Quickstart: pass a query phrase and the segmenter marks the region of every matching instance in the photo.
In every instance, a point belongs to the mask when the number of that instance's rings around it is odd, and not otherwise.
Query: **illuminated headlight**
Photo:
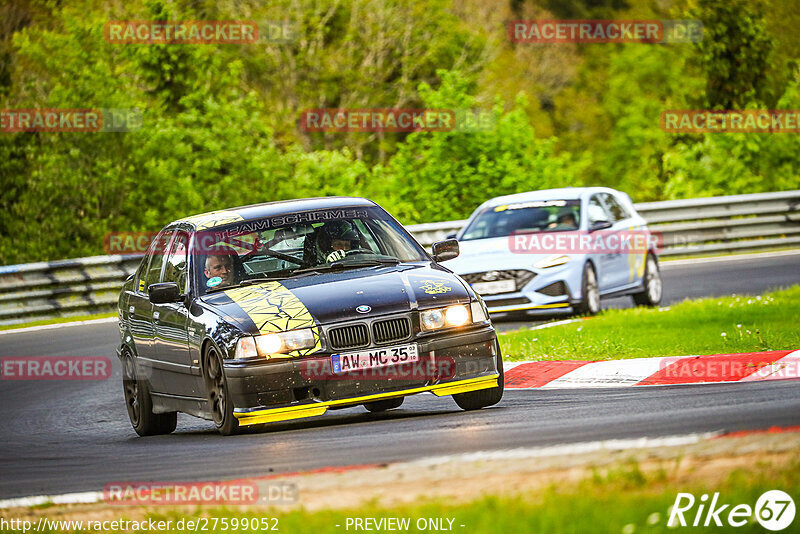
[[[535,268],[543,269],[552,267],[562,265],[570,261],[570,257],[565,255],[559,256],[552,256],[544,259],[534,264]]]
[[[236,350],[236,358],[253,358],[262,357],[267,358],[274,354],[281,354],[301,349],[312,348],[316,345],[312,329],[307,328],[283,332],[266,334],[253,337],[247,336],[240,338],[237,343]]]
[[[427,310],[420,312],[420,320],[423,331],[430,331],[445,328],[462,326],[471,322],[471,317],[470,310],[466,305],[456,304],[447,307]]]

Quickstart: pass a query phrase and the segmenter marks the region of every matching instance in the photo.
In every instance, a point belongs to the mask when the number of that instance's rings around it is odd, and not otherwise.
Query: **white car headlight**
[[[314,347],[315,343],[313,332],[310,328],[274,333],[265,334],[257,336],[244,336],[238,340],[236,348],[236,358],[258,358],[256,357],[268,358],[273,354],[282,354],[296,350]]]
[[[533,265],[536,268],[543,269],[552,267],[562,265],[570,261],[570,257],[566,255],[559,256],[551,256],[540,261]]]
[[[423,331],[430,331],[445,328],[464,326],[472,321],[472,314],[467,306],[460,304],[456,304],[443,308],[439,308],[421,311],[420,314],[420,323]]]

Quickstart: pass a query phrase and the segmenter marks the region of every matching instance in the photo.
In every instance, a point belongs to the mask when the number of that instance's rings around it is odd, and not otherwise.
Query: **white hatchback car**
[[[592,314],[599,312],[601,298],[631,295],[637,305],[656,306],[662,298],[662,285],[657,255],[659,239],[648,230],[646,221],[637,213],[628,194],[608,188],[590,187],[542,190],[494,198],[478,207],[455,237],[459,241],[460,255],[447,263],[447,267],[457,273],[481,295],[493,315],[521,312],[544,315],[579,313]]]

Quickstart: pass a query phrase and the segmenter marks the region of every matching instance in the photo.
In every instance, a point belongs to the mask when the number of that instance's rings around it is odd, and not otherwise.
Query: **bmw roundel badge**
[[[370,312],[372,308],[370,306],[366,305],[361,305],[356,308],[356,310],[357,312],[362,313],[368,313]]]

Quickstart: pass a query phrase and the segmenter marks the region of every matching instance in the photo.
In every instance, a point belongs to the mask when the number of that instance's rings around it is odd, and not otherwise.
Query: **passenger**
[[[222,254],[216,254],[207,256],[205,263],[205,268],[204,273],[207,279],[207,287],[228,286],[235,283],[234,266],[233,255],[224,253]],[[221,282],[217,283],[212,279],[221,278]],[[212,285],[208,285],[210,281]]]

